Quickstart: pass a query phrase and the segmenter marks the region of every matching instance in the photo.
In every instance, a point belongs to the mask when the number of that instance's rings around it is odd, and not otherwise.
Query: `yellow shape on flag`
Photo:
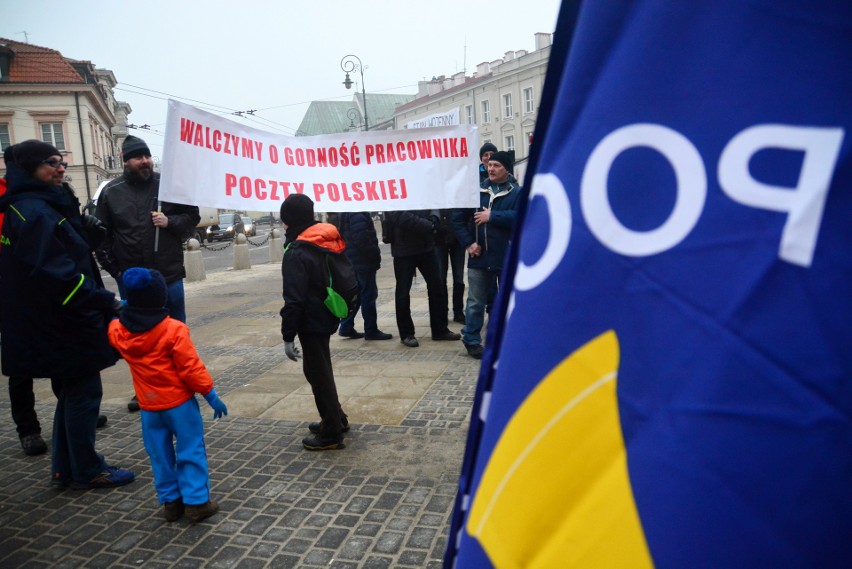
[[[618,411],[616,389],[619,348],[616,333],[610,329],[568,356],[535,388],[514,413],[493,451],[474,498],[466,528],[468,533],[479,541],[494,565],[499,568],[569,568],[653,567],[632,493]]]

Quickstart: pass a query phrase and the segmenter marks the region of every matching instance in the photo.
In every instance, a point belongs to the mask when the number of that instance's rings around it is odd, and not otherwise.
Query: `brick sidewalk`
[[[300,365],[285,358],[280,336],[280,265],[261,264],[247,270],[212,274],[204,281],[186,284],[189,321],[195,343],[229,409],[229,417],[213,423],[212,412],[201,399],[210,464],[212,497],[221,503],[221,513],[199,524],[165,522],[155,495],[147,455],[142,444],[138,415],[125,410],[133,389],[124,362],[104,372],[103,410],[109,417],[108,426],[98,432],[98,448],[110,463],[136,471],[138,481],[119,489],[86,491],[56,490],[48,485],[50,457],[26,457],[21,451],[10,414],[7,389],[0,396],[0,568],[113,567],[282,567],[440,567],[459,473],[479,363],[466,355],[461,342],[431,342],[424,282],[420,278],[412,291],[412,310],[421,347],[413,349],[400,345],[394,320],[391,258],[383,245],[384,266],[379,275],[379,327],[395,336],[385,343],[332,337],[331,350],[341,401],[353,425],[344,450],[313,453],[302,450],[301,440],[307,433],[307,422],[319,419]],[[49,443],[54,399],[47,380],[36,381],[37,411]]]

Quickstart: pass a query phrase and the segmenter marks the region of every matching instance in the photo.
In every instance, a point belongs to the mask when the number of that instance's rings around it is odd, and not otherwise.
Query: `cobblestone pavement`
[[[109,416],[108,426],[98,432],[97,447],[111,464],[131,469],[138,475],[134,484],[112,490],[57,490],[49,486],[50,456],[26,457],[21,450],[10,414],[7,390],[0,392],[0,568],[165,567],[331,567],[335,568],[440,567],[463,453],[479,362],[466,356],[461,342],[431,342],[424,283],[419,279],[412,292],[412,309],[421,344],[416,350],[400,345],[394,322],[392,260],[383,245],[384,265],[379,275],[379,325],[395,337],[383,343],[332,337],[332,355],[341,401],[353,424],[344,450],[312,453],[301,449],[308,422],[318,418],[300,366],[285,358],[280,336],[280,265],[260,264],[246,270],[212,274],[203,282],[185,283],[192,336],[231,414],[213,423],[212,412],[202,400],[211,478],[211,496],[221,504],[221,512],[203,523],[165,522],[156,499],[148,458],[141,439],[138,413],[129,413],[125,406],[133,391],[124,362],[104,372],[103,412]],[[54,400],[47,380],[36,380],[37,411],[49,444]]]

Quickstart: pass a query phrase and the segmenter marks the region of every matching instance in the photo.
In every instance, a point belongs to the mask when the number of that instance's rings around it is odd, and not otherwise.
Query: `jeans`
[[[462,317],[465,311],[464,298],[465,287],[464,280],[464,273],[466,253],[463,247],[455,240],[449,245],[444,245],[436,247],[436,252],[438,257],[440,274],[445,287],[445,296],[446,294],[446,285],[448,269],[452,269],[453,290],[452,299],[452,308],[454,318]]]
[[[341,320],[339,330],[342,333],[349,333],[354,331],[354,319],[360,309],[364,322],[364,332],[368,337],[378,332],[377,323],[377,313],[376,304],[378,293],[375,271],[367,271],[365,272],[356,272],[356,277],[359,289],[359,299],[355,309],[350,316]]]
[[[493,300],[497,290],[499,278],[498,272],[468,267],[468,282],[469,286],[465,317],[466,323],[462,331],[464,345],[474,345],[482,343],[481,331],[483,326],[486,308]]]
[[[158,499],[161,504],[183,498],[183,504],[196,506],[205,504],[209,499],[209,477],[202,416],[196,398],[192,398],[175,408],[158,411],[141,410],[141,420],[143,441],[150,459]]]
[[[184,290],[183,279],[178,279],[167,286],[167,300],[166,305],[169,310],[169,316],[175,319],[185,323],[186,319],[185,297]],[[126,300],[126,292],[122,280],[118,278],[117,283],[120,297]]]
[[[26,435],[41,433],[41,428],[34,408],[35,402],[35,398],[33,388],[33,378],[29,377],[19,377],[13,376],[9,378],[9,392],[11,407],[12,418],[16,425],[17,432],[20,438]]]
[[[58,379],[51,377],[51,385],[57,401],[54,417],[52,444],[52,472],[55,479],[87,483],[106,468],[104,458],[95,450],[96,426],[102,394],[102,387],[100,373],[96,372],[83,377]]]
[[[447,303],[446,286],[441,286],[437,257],[432,250],[423,254],[401,257],[395,257],[393,260],[396,283],[395,298],[395,306],[397,325],[401,339],[414,336],[415,330],[410,308],[410,293],[416,270],[421,272],[426,282],[430,317],[430,326],[433,337],[448,332]]]

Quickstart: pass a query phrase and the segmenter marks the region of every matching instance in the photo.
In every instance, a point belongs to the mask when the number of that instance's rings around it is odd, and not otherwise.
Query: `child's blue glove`
[[[208,394],[204,395],[205,399],[214,411],[214,419],[217,419],[228,414],[227,408],[223,401],[218,396],[214,387]]]

